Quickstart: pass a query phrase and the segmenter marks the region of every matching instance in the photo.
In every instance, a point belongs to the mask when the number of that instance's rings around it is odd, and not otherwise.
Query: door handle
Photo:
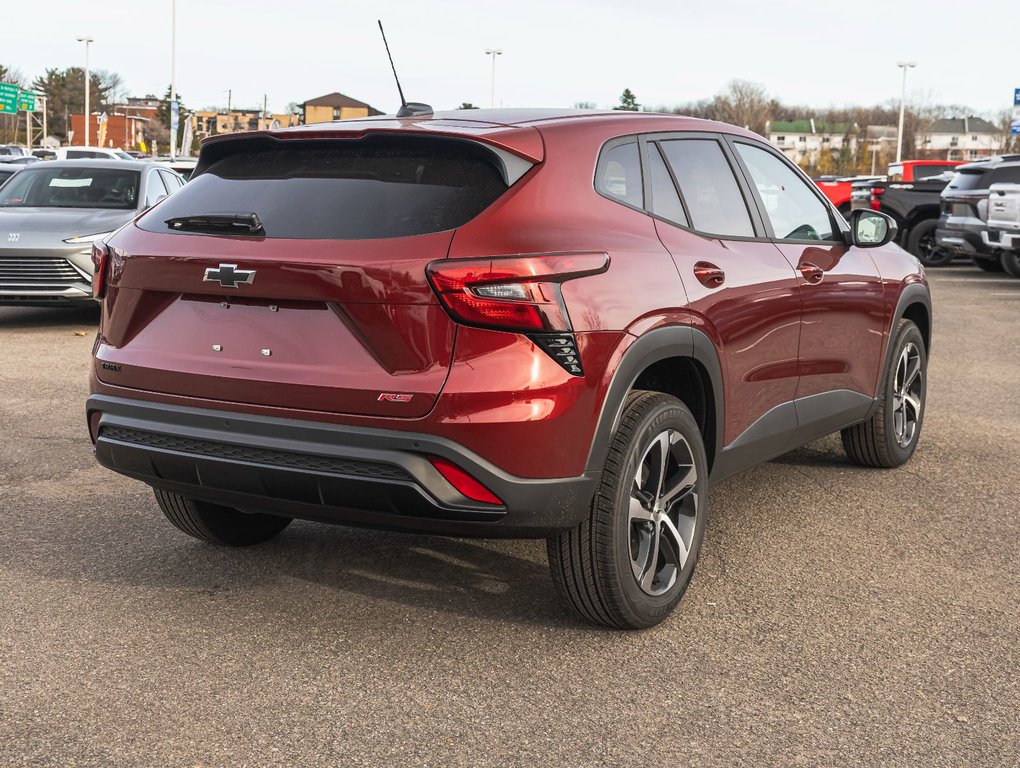
[[[723,270],[717,266],[709,262],[699,261],[694,266],[694,275],[702,284],[709,288],[716,288],[722,285],[725,279],[725,274]]]
[[[821,268],[814,264],[809,262],[803,262],[797,267],[807,282],[813,284],[817,284],[821,282],[824,276],[824,272]]]

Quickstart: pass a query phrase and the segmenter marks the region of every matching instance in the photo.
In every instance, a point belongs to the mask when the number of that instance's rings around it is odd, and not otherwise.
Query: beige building
[[[303,123],[308,124],[326,122],[342,119],[364,117],[384,114],[382,112],[365,103],[352,98],[338,92],[329,94],[309,100],[300,105],[303,111]]]
[[[196,137],[200,139],[216,134],[290,127],[300,124],[300,115],[296,113],[263,113],[258,110],[242,110],[220,111],[200,110],[192,114],[193,129]]]

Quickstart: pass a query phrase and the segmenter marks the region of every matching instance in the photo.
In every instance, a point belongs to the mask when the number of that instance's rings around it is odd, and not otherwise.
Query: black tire
[[[952,253],[937,248],[935,240],[935,232],[938,223],[937,219],[926,219],[915,224],[909,231],[906,238],[907,250],[916,257],[926,267],[942,266],[951,262],[953,258]]]
[[[972,257],[973,263],[982,270],[986,272],[993,272],[997,273],[1004,271],[1004,264],[997,258],[988,259],[977,257]]]
[[[693,416],[681,401],[666,394],[638,391],[628,396],[588,517],[578,526],[548,539],[548,556],[553,579],[564,603],[581,618],[594,624],[631,629],[651,627],[666,618],[683,596],[696,566],[708,512],[708,466],[701,433]],[[656,476],[667,479],[661,484],[678,492],[660,508],[661,495],[642,497],[637,479],[653,488]],[[632,520],[632,492],[642,518]],[[634,569],[644,564],[643,577]],[[661,518],[670,516],[669,526]]]
[[[1020,252],[1016,251],[1003,251],[1000,261],[1001,268],[1013,277],[1020,278]]]
[[[850,459],[861,466],[887,468],[900,466],[910,459],[916,448],[921,431],[926,403],[927,371],[927,355],[921,332],[911,320],[900,320],[893,342],[893,353],[883,376],[877,410],[869,420],[842,430],[841,435],[845,451]],[[911,361],[904,367],[905,350],[907,358],[916,352],[918,365],[917,385],[908,388],[913,401],[901,397],[903,380],[909,377]],[[898,428],[901,423],[908,427],[911,413],[914,419],[914,426],[909,435]]]
[[[178,494],[153,488],[157,503],[168,520],[181,531],[197,539],[216,544],[234,546],[248,546],[264,542],[274,537],[290,524],[293,518],[257,513],[247,513],[231,508],[189,498]]]

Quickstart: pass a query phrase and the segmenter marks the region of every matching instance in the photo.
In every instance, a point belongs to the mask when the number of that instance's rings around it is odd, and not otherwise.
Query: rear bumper
[[[1005,230],[994,228],[982,232],[982,240],[986,246],[994,250],[1002,249],[1007,250],[1020,250],[1020,231]]]
[[[962,255],[982,257],[989,257],[994,255],[991,248],[983,241],[982,235],[987,229],[980,220],[951,221],[940,221],[939,226],[936,230],[936,243],[939,249]]]
[[[538,538],[580,523],[595,491],[595,478],[587,475],[554,479],[528,479],[510,475],[453,441],[427,434],[360,428],[207,409],[173,406],[105,395],[93,395],[86,404],[97,460],[110,469],[162,489],[248,511],[272,513],[325,522],[459,536]],[[428,455],[444,457],[470,473],[504,502],[502,506],[480,503],[461,495],[428,461]]]

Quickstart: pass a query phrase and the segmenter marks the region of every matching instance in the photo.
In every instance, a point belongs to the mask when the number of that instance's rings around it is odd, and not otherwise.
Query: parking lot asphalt
[[[97,466],[85,432],[86,369],[97,316],[85,311],[0,307],[0,766],[601,766],[606,765],[1017,766],[1020,762],[1020,363],[1016,338],[1020,280],[956,266],[931,271],[936,317],[927,414],[918,454],[901,470],[866,470],[850,465],[833,435],[716,487],[700,567],[680,608],[660,627],[636,634],[595,629],[571,620],[556,603],[541,542],[454,540],[295,523],[269,544],[241,550],[220,549],[185,537],[163,520],[147,487]]]

